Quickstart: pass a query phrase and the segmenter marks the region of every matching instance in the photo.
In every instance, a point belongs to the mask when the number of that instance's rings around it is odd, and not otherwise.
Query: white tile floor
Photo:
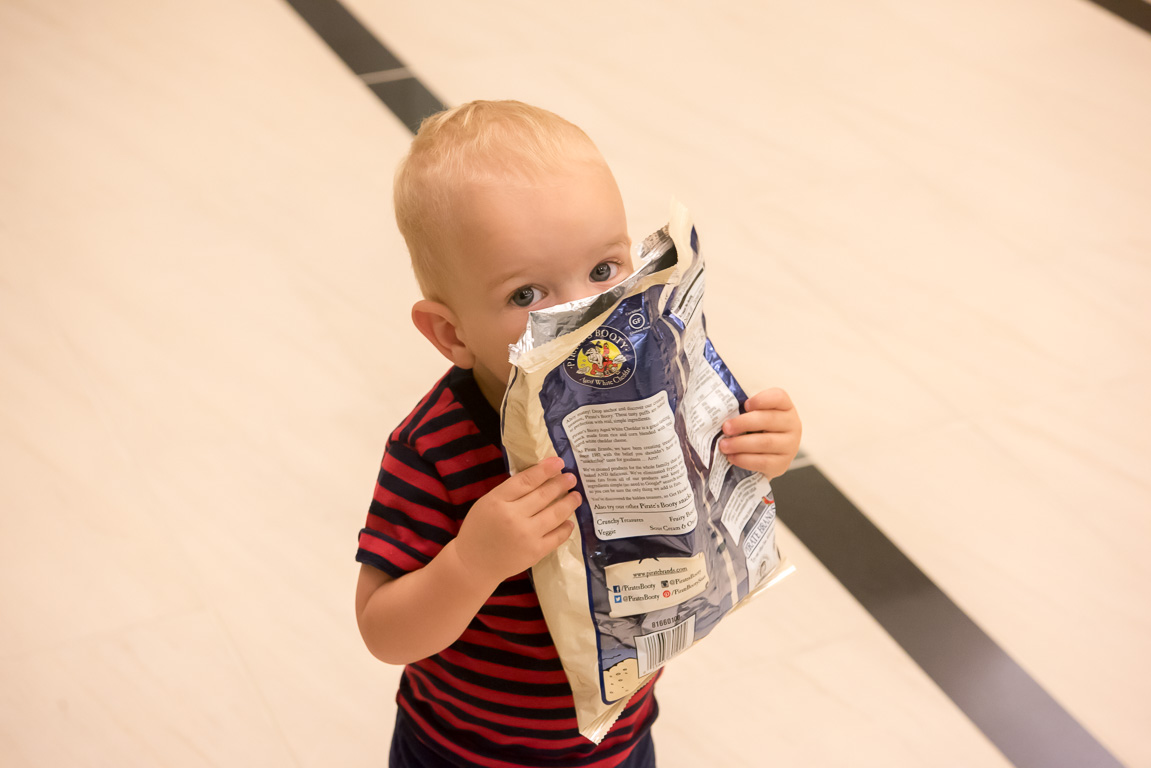
[[[662,224],[672,194],[693,208],[710,262],[708,319],[715,342],[747,387],[785,385],[802,408],[806,448],[820,467],[947,593],[1127,766],[1151,766],[1151,566],[1151,408],[1151,37],[1083,0],[860,4],[780,2],[708,9],[696,2],[483,3],[356,0],[348,5],[446,102],[514,96],[558,111],[586,128],[616,169],[637,238]],[[444,366],[406,320],[415,291],[390,214],[390,175],[410,136],[284,2],[0,2],[0,761],[4,766],[383,766],[398,675],[362,650],[351,614],[355,547],[385,435]],[[781,541],[801,571],[670,668],[661,686],[660,766],[1004,766],[1009,764],[786,530]]]

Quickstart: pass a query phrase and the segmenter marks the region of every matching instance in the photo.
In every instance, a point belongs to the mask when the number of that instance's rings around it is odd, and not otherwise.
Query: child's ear
[[[450,308],[439,302],[424,299],[419,301],[413,306],[411,316],[416,327],[445,357],[458,367],[468,369],[474,367],[475,361],[474,356],[461,339],[458,332],[459,320]]]

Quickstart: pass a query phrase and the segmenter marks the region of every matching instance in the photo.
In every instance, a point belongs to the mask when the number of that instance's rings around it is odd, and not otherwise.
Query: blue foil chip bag
[[[581,734],[593,741],[601,741],[633,695],[670,660],[707,636],[724,616],[792,571],[775,545],[775,503],[768,478],[729,464],[717,446],[724,420],[738,414],[747,397],[707,337],[702,308],[706,270],[687,210],[673,203],[670,225],[648,237],[637,249],[638,270],[618,285],[597,296],[531,313],[525,334],[509,351],[513,369],[501,410],[502,438],[513,474],[557,454],[575,476],[583,501],[575,514],[577,526],[567,541],[533,568],[532,575],[546,621],[573,691]]]

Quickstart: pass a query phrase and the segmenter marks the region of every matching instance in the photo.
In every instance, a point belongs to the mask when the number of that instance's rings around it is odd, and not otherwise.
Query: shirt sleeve
[[[365,526],[360,533],[356,561],[377,568],[395,579],[423,567],[458,533],[459,523],[443,481],[433,464],[408,445],[397,441],[390,441],[384,455]]]

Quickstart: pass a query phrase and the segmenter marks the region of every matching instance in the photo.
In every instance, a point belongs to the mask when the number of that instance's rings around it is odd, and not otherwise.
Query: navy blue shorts
[[[447,760],[435,752],[418,739],[404,712],[401,708],[397,713],[397,717],[390,751],[389,768],[460,768],[459,764]],[[637,743],[627,759],[618,768],[656,768],[654,743],[650,731]]]

